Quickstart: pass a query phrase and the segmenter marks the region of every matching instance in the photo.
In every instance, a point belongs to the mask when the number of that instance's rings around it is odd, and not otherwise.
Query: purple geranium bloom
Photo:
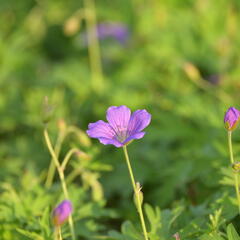
[[[230,107],[225,114],[224,119],[225,126],[227,130],[231,131],[232,130],[236,127],[238,120],[239,122],[240,116],[240,111],[233,107]]]
[[[127,41],[129,38],[129,31],[126,25],[122,24],[123,23],[109,22],[104,22],[106,23],[101,23],[96,26],[97,37],[99,40],[110,39],[114,39],[120,43],[120,44],[125,45]],[[81,34],[81,37],[83,41],[83,45],[85,46],[89,44],[91,41],[91,39],[87,39],[87,35],[85,31],[84,33]]]
[[[104,39],[110,37],[111,37],[117,40],[119,43],[124,44],[125,44],[129,37],[129,33],[128,30],[125,25],[124,25],[120,23],[102,23],[98,25],[97,26],[97,30],[98,38],[100,39]]]
[[[106,116],[108,123],[104,122],[105,121],[100,120],[94,123],[89,123],[87,133],[90,137],[99,139],[102,144],[111,144],[117,147],[122,147],[130,141],[134,139],[138,139],[142,138],[146,133],[141,131],[148,126],[151,120],[151,115],[145,110],[137,110],[131,114],[131,110],[125,106],[121,106],[117,107],[116,106],[112,106],[108,108]]]
[[[68,218],[71,214],[72,212],[72,205],[70,201],[68,200],[63,200],[53,211],[53,215],[52,213],[53,218],[53,222],[55,226],[59,226],[63,224]]]

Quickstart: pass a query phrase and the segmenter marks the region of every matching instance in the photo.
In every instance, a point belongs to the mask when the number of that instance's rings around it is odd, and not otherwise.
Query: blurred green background
[[[109,106],[127,105],[133,111],[144,108],[152,114],[152,121],[144,138],[133,143],[128,148],[137,180],[143,185],[144,201],[160,208],[173,208],[181,203],[189,210],[189,219],[204,216],[211,212],[208,208],[209,202],[224,193],[234,195],[234,188],[226,189],[219,183],[223,176],[221,168],[229,165],[226,133],[223,123],[224,113],[229,106],[238,106],[240,84],[239,80],[240,14],[240,2],[236,0],[168,0],[164,1],[154,0],[107,0],[96,1],[95,11],[91,0],[79,1],[47,0],[0,1],[0,162],[1,200],[0,217],[2,224],[2,239],[11,239],[14,234],[9,226],[27,226],[28,220],[24,224],[21,216],[12,221],[12,216],[6,215],[6,202],[10,201],[12,195],[6,197],[6,184],[10,184],[20,194],[23,190],[19,181],[27,181],[23,184],[28,185],[28,177],[39,179],[39,186],[43,185],[50,159],[43,137],[42,108],[43,99],[47,95],[55,110],[49,128],[52,139],[56,139],[60,119],[85,131],[89,122],[105,119],[105,111]],[[63,145],[64,153],[69,146],[77,146],[91,155],[95,164],[91,169],[96,172],[104,193],[104,205],[106,209],[114,209],[114,213],[106,213],[114,219],[99,220],[106,227],[89,231],[106,232],[106,229],[119,229],[123,219],[136,220],[137,216],[133,205],[129,204],[132,198],[132,191],[126,166],[123,157],[122,149],[118,149],[113,146],[103,146],[96,140],[86,147],[80,141],[71,139]],[[87,42],[86,35],[101,23],[115,28],[118,23],[125,31],[125,42],[119,41],[117,34],[109,33],[104,37]],[[237,130],[233,137],[236,157],[240,150],[240,138]],[[82,180],[77,178],[72,184],[77,189],[82,187]],[[78,234],[88,239],[90,233],[82,232]],[[31,188],[23,194],[22,198],[32,192]],[[97,26],[93,25],[96,13]],[[3,226],[8,218],[8,226]],[[49,193],[58,191],[53,188]],[[180,222],[176,230],[181,228]],[[99,173],[100,167],[104,172]],[[206,209],[201,212],[200,207]]]

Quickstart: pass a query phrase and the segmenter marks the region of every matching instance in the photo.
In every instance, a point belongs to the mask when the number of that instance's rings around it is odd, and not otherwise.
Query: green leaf
[[[38,234],[34,232],[26,231],[28,230],[20,229],[19,228],[15,230],[19,231],[18,232],[27,237],[34,240],[44,240],[43,237],[42,237]]]
[[[240,238],[233,225],[234,224],[229,224],[227,227],[227,232],[228,240],[240,240]]]
[[[155,211],[154,210],[149,204],[145,204],[144,206],[145,212],[150,223],[151,230],[151,234],[155,234],[159,228],[160,229],[162,227],[161,220],[161,216],[160,209],[157,207]]]
[[[221,237],[216,233],[212,233],[214,234],[205,234],[199,238],[201,239],[199,240],[223,240],[225,239]]]
[[[143,239],[143,235],[137,231],[133,224],[129,221],[125,221],[127,222],[124,222],[121,229],[123,234],[127,236],[128,236],[128,240],[139,240]]]

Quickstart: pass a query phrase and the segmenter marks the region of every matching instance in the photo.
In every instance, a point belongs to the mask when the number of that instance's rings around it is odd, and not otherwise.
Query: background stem
[[[97,32],[97,22],[96,17],[95,4],[94,0],[84,0],[84,6],[86,23],[87,31],[87,37],[88,45],[89,59],[92,77],[92,86],[95,91],[100,92],[103,88],[103,80],[102,67],[100,54],[100,50]]]

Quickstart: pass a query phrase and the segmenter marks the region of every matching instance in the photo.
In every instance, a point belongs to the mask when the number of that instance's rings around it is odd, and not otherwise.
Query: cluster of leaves
[[[223,112],[231,105],[237,105],[240,100],[238,89],[239,62],[238,47],[240,43],[239,25],[240,21],[240,5],[238,0],[201,0],[137,1],[132,0],[96,1],[96,10],[98,22],[119,22],[126,25],[129,31],[129,38],[125,45],[121,45],[113,39],[102,40],[100,44],[101,50],[101,60],[104,76],[101,88],[96,93],[89,61],[88,48],[81,39],[86,30],[86,22],[81,15],[86,1],[69,0],[39,1],[24,0],[20,1],[0,1],[0,147],[0,239],[6,240],[17,239],[52,239],[51,212],[56,203],[63,199],[57,174],[51,187],[47,188],[45,184],[50,157],[43,140],[40,111],[43,98],[47,95],[55,107],[54,117],[49,125],[51,139],[58,139],[59,129],[56,123],[60,118],[81,128],[80,132],[87,128],[87,124],[96,120],[105,118],[104,113],[108,106],[124,104],[133,109],[146,108],[152,115],[152,121],[143,140],[130,145],[129,150],[136,178],[143,186],[146,217],[150,240],[172,239],[173,234],[178,232],[182,240],[204,239],[217,240],[236,240],[240,238],[235,230],[240,231],[237,207],[223,124]],[[74,156],[66,170],[70,195],[74,205],[74,219],[78,236],[87,239],[105,239],[124,240],[141,239],[141,230],[132,199],[132,192],[125,164],[122,160],[122,152],[110,146],[102,147],[98,143],[86,145],[79,134],[75,134],[63,144],[60,159],[71,148],[80,148],[89,158]],[[240,138],[237,130],[233,135],[234,143],[234,154],[238,157],[240,150]],[[65,225],[64,238],[68,239],[68,229]]]

